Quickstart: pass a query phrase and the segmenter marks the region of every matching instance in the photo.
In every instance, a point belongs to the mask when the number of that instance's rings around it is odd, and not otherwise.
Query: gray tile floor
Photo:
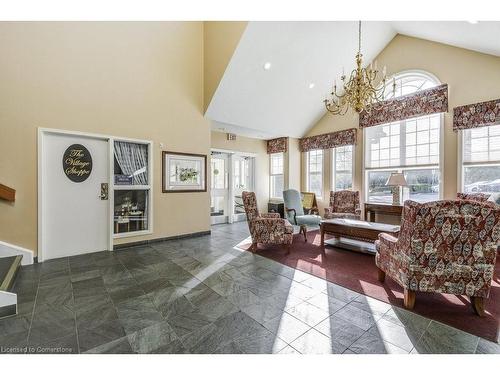
[[[248,237],[247,223],[213,226],[211,236],[169,241],[111,252],[96,253],[50,261],[23,268],[16,285],[20,303],[18,316],[0,320],[0,352],[30,351],[54,353],[329,353],[500,353],[499,345],[349,290],[251,253],[238,250],[234,246]]]

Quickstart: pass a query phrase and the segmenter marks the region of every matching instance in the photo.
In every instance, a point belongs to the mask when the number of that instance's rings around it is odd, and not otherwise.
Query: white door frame
[[[152,147],[153,142],[149,141],[85,132],[58,129],[50,128],[38,127],[37,138],[37,200],[37,206],[38,210],[37,215],[37,255],[39,263],[44,261],[44,253],[42,237],[43,237],[43,202],[44,182],[42,170],[43,168],[43,157],[44,150],[43,139],[45,135],[52,134],[76,136],[86,138],[104,140],[108,142],[108,148],[109,152],[108,157],[109,166],[108,167],[109,172],[108,181],[108,231],[108,251],[113,251],[114,241],[114,234],[113,230],[114,222],[114,172],[114,158],[113,141],[126,141],[145,144],[148,144],[148,156],[149,167],[148,169],[150,186],[149,195],[149,210],[148,217],[149,229],[146,231],[137,232],[137,235],[149,234],[153,233],[153,159]]]
[[[258,177],[256,173],[257,154],[255,153],[224,149],[216,148],[211,148],[210,152],[224,153],[228,155],[228,192],[227,209],[228,213],[227,218],[227,222],[231,224],[235,221],[234,208],[234,156],[249,157],[253,158],[252,167],[251,174],[252,172],[252,185],[250,190],[253,191],[257,185],[257,179]]]

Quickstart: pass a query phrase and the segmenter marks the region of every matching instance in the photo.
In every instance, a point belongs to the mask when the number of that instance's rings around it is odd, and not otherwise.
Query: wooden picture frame
[[[169,193],[207,192],[207,155],[201,154],[184,153],[169,151],[162,151],[162,193]]]

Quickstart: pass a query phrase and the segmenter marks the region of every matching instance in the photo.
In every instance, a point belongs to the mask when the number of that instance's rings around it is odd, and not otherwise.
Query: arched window
[[[406,71],[393,76],[396,84],[396,91],[393,90],[393,80],[388,81],[386,85],[385,96],[384,94],[385,100],[410,94],[437,86],[441,83],[433,76],[428,73],[421,71]]]
[[[392,197],[391,188],[385,185],[392,172],[403,172],[409,187],[403,191],[401,205],[406,198],[422,202],[436,200],[441,197],[440,176],[440,150],[442,117],[440,113],[364,128],[364,145],[365,149],[364,160],[366,201],[377,203],[392,203]],[[385,99],[388,99],[410,94],[439,85],[439,81],[433,75],[420,71],[407,71],[397,74],[394,78],[396,82],[396,91],[393,90],[393,80],[387,83]]]

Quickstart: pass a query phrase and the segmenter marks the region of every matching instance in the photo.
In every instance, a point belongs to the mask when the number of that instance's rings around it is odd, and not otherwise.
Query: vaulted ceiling
[[[335,22],[249,22],[222,77],[205,114],[212,122],[213,129],[226,131],[248,136],[267,139],[280,136],[303,137],[326,112],[322,102],[334,79],[339,77],[343,68],[349,73],[354,67],[354,56],[357,49],[357,22],[339,21]],[[481,22],[477,23],[453,21],[402,22],[363,22],[362,47],[365,64],[374,59],[398,33],[430,40],[494,55],[500,56],[500,44],[497,39],[500,34],[500,22]]]

